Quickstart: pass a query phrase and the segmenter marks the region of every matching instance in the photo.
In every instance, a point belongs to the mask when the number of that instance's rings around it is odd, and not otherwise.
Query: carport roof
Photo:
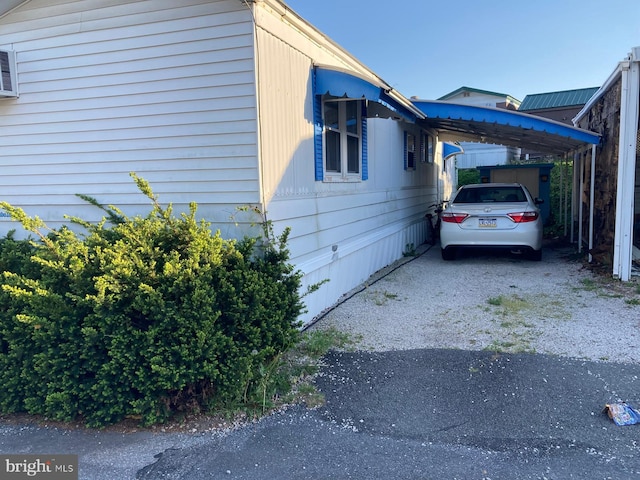
[[[601,141],[598,134],[541,117],[503,109],[466,105],[437,101],[413,100],[414,105],[422,111],[426,118],[418,122],[446,134],[445,140],[455,140],[497,144],[524,148],[546,153],[560,155],[593,144],[597,144]]]

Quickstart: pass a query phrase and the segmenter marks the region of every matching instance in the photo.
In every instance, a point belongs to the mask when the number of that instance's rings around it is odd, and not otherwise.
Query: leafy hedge
[[[265,366],[295,342],[299,333],[297,318],[304,307],[299,296],[300,274],[288,263],[289,255],[286,245],[288,230],[275,239],[264,222],[265,236],[234,241],[221,239],[219,232],[212,234],[206,222],[196,220],[196,204],[191,204],[190,213],[175,217],[170,206],[162,209],[147,182],[132,174],[140,191],[152,200],[152,211],[145,217],[128,217],[115,207],[102,207],[92,198],[82,197],[107,213],[102,222],[93,225],[73,217],[70,221],[86,228],[82,236],[65,227],[51,231],[38,217],[29,217],[20,209],[3,202],[0,206],[36,236],[39,241],[15,240],[12,234],[0,242],[0,286],[0,385],[0,409],[3,413],[26,412],[60,420],[84,419],[89,426],[103,426],[133,415],[147,424],[165,421],[177,411],[203,411],[216,406],[248,402]]]

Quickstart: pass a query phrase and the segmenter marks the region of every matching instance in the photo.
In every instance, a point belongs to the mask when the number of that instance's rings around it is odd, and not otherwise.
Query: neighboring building
[[[0,60],[2,64],[0,112],[0,198],[59,228],[66,214],[97,222],[101,212],[74,195],[89,194],[105,205],[116,205],[129,215],[148,213],[150,206],[128,175],[132,170],[150,182],[161,203],[172,203],[176,212],[187,211],[191,200],[199,205],[198,214],[228,238],[251,232],[254,218],[236,207],[255,206],[273,223],[276,233],[291,226],[289,247],[294,265],[304,273],[303,286],[331,279],[316,292],[304,298],[308,311],[301,320],[308,322],[374,273],[424,242],[426,233],[425,207],[450,195],[455,171],[443,161],[443,146],[435,130],[421,124],[422,112],[368,68],[278,0],[145,0],[67,0],[63,3],[46,0],[14,1],[0,5]],[[5,215],[0,220],[0,235],[19,226]]]
[[[519,111],[530,114],[539,116],[570,125],[573,125],[572,120],[596,92],[599,87],[587,88],[526,95],[520,106]],[[545,156],[539,152],[531,151],[524,149],[521,154],[523,159],[530,160],[543,158]]]
[[[520,149],[515,147],[509,147],[501,145],[479,143],[475,142],[459,142],[465,153],[456,157],[456,167],[462,169],[506,164],[513,160],[520,159]],[[439,98],[438,100],[458,104],[514,110],[518,110],[521,102],[510,95],[472,88],[464,86]]]
[[[624,281],[629,280],[640,259],[640,210],[640,165],[638,148],[640,87],[640,47],[635,47],[625,59],[618,64],[608,79],[588,101],[574,119],[574,124],[600,133],[602,140],[599,146],[588,151],[581,151],[574,157],[574,202],[579,208],[574,210],[574,222],[578,225],[580,246],[585,243],[591,257],[602,264],[611,266],[613,276]]]

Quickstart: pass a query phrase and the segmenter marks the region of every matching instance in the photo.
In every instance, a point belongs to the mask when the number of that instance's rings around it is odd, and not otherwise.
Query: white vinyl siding
[[[257,132],[252,20],[250,11],[238,0],[182,0],[116,1],[96,0],[68,1],[33,0],[0,21],[1,41],[17,51],[20,99],[0,102],[1,127],[0,132],[0,188],[4,200],[25,207],[40,207],[37,213],[50,221],[61,220],[63,214],[100,215],[72,194],[81,193],[94,196],[102,203],[130,207],[129,211],[146,213],[148,204],[128,176],[132,170],[151,182],[161,201],[174,203],[179,211],[195,200],[209,220],[228,221],[235,204],[258,203]],[[224,213],[220,206],[229,204]]]

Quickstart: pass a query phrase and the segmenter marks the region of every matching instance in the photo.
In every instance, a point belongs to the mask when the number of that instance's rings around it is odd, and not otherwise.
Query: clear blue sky
[[[406,97],[417,96],[424,99],[436,99],[462,86],[508,94],[522,101],[528,94],[601,86],[633,46],[640,46],[640,0],[284,0],[292,9],[357,58],[384,80]]]

